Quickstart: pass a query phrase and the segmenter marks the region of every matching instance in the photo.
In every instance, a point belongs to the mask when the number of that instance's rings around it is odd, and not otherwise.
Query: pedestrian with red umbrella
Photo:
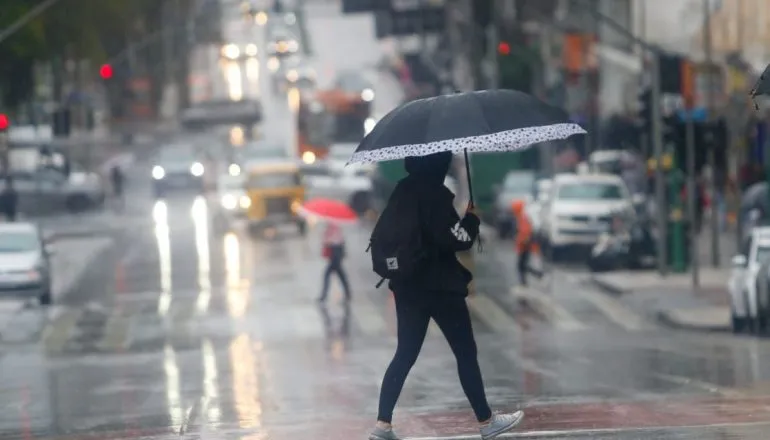
[[[352,209],[343,203],[334,200],[322,199],[313,199],[303,205],[301,211],[303,215],[316,218],[327,223],[323,236],[323,246],[322,255],[328,262],[324,274],[322,288],[318,301],[322,303],[326,300],[332,275],[336,274],[342,285],[346,303],[350,301],[351,294],[347,276],[342,264],[345,254],[345,239],[340,223],[354,223],[357,219],[357,215]]]

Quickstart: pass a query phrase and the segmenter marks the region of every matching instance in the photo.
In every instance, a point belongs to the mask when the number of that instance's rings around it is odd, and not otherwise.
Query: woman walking
[[[391,425],[393,411],[409,372],[416,361],[427,333],[430,320],[434,320],[444,335],[456,359],[461,386],[476,416],[482,439],[488,440],[512,429],[520,423],[524,415],[522,411],[506,414],[493,415],[486,399],[466,297],[472,274],[457,260],[456,253],[471,249],[479,234],[480,221],[470,204],[463,218],[459,218],[453,206],[454,195],[443,185],[452,159],[452,154],[447,152],[418,157],[409,157],[404,160],[408,175],[398,183],[372,234],[371,255],[381,255],[380,243],[411,237],[406,231],[414,231],[415,240],[396,243],[390,242],[401,256],[390,258],[397,269],[400,264],[418,266],[405,278],[390,281],[389,286],[394,295],[397,319],[397,350],[385,373],[380,394],[377,424],[369,436],[370,440],[399,440]],[[406,258],[410,255],[419,256],[419,260]]]
[[[323,255],[328,261],[324,276],[321,294],[317,301],[324,303],[327,297],[332,274],[336,274],[342,284],[346,302],[351,300],[350,290],[346,274],[342,265],[342,262],[345,256],[345,246],[344,235],[341,227],[333,222],[329,222],[324,232],[323,241]]]

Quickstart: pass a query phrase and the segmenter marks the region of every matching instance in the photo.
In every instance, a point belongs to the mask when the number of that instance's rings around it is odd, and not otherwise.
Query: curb
[[[598,278],[594,275],[591,276],[591,281],[594,286],[598,288],[605,293],[611,295],[615,296],[619,296],[630,293],[630,290],[622,289],[611,283],[609,283]]]
[[[728,326],[714,326],[716,325],[709,326],[695,325],[681,322],[671,316],[671,315],[668,311],[660,310],[655,313],[655,317],[658,322],[668,327],[675,329],[711,333],[731,333],[732,329]]]

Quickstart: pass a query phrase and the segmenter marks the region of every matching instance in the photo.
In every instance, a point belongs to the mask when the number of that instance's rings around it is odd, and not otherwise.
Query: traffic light
[[[643,91],[639,96],[639,105],[638,118],[644,131],[649,132],[652,126],[652,91],[648,88]]]
[[[0,113],[0,132],[3,132],[9,129],[10,123],[9,117],[5,114],[4,113]]]
[[[99,73],[102,79],[107,80],[112,78],[113,76],[113,69],[111,65],[109,64],[103,64],[100,68]]]
[[[511,54],[511,44],[506,41],[501,41],[498,43],[498,47],[497,49],[499,54],[503,56],[507,56]]]

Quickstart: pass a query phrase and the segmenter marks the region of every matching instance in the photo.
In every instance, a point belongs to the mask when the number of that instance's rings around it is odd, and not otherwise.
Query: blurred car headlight
[[[264,26],[267,22],[268,20],[268,16],[266,12],[262,11],[260,11],[255,15],[254,19],[256,24],[260,26]]]
[[[152,175],[155,180],[160,180],[164,178],[165,176],[165,170],[160,166],[154,166],[152,170]]]
[[[286,50],[289,52],[294,52],[298,51],[299,47],[298,42],[294,40],[291,40],[286,43]]]
[[[252,57],[257,55],[258,51],[257,45],[252,43],[253,44],[248,44],[246,47],[246,55]]]
[[[251,205],[251,201],[250,197],[244,195],[239,198],[239,204],[240,208],[244,209],[248,209]]]
[[[277,57],[272,57],[268,59],[267,64],[267,68],[272,72],[276,72],[280,67],[280,62]]]
[[[310,151],[307,151],[302,154],[302,160],[304,163],[309,165],[314,163],[316,160],[316,156],[314,152]]]
[[[298,81],[299,77],[299,74],[297,70],[293,69],[287,72],[286,77],[289,82],[294,82]]]
[[[203,165],[199,162],[194,162],[196,163],[193,163],[190,169],[191,174],[192,174],[197,177],[201,177],[204,173],[204,169]]]
[[[222,49],[222,55],[227,58],[232,59],[237,59],[240,55],[240,50],[237,45],[233,44],[226,44]]]
[[[375,96],[373,89],[368,89],[364,89],[361,93],[361,99],[366,102],[372,102]]]
[[[239,165],[235,164],[231,164],[228,168],[228,172],[230,176],[234,176],[235,177],[240,175],[241,171],[241,169]]]
[[[228,210],[233,210],[237,207],[238,201],[235,196],[229,194],[224,196],[223,195],[221,202],[223,207]]]

